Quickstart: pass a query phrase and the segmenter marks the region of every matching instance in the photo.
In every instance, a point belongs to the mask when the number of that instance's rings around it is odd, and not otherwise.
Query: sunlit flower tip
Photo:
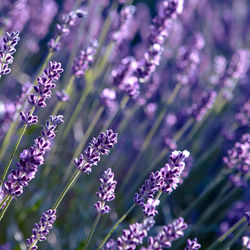
[[[45,237],[49,234],[50,229],[52,229],[52,226],[56,219],[56,210],[54,210],[50,209],[44,213],[43,214],[38,224],[35,224],[33,228],[31,237],[27,239],[26,244],[27,242],[27,247],[30,249],[37,249],[37,242],[40,241],[44,241],[48,238]]]
[[[250,249],[250,236],[243,236],[242,239],[242,246],[246,248],[244,249]]]
[[[156,216],[154,215],[158,214],[158,210],[157,212],[156,207],[157,206],[160,204],[160,200],[156,200],[149,198],[151,199],[148,199],[146,204],[144,204],[143,209],[144,215],[147,216]]]
[[[187,244],[184,250],[193,250],[200,249],[201,247],[201,245],[197,242],[197,238],[192,239],[194,240],[189,239],[187,240]]]

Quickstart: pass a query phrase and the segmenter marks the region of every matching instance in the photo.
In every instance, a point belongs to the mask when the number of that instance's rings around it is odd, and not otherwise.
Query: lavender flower
[[[250,224],[250,211],[249,211],[245,213],[245,216],[247,220],[247,223]]]
[[[235,143],[234,147],[227,152],[228,156],[223,158],[224,162],[227,166],[228,168],[232,170],[232,174],[229,175],[229,179],[232,183],[233,185],[238,186],[245,186],[246,184],[245,175],[249,172],[250,160],[250,134],[244,134],[241,139],[240,141]]]
[[[206,92],[203,92],[201,98],[201,100],[197,103],[193,103],[191,109],[189,109],[189,113],[191,113],[191,114],[197,121],[201,121],[204,116],[209,109],[212,108],[213,104],[215,101],[217,94],[215,91],[210,91]]]
[[[108,241],[104,247],[104,250],[109,250],[120,249],[118,250],[127,249],[136,249],[136,246],[140,245],[143,243],[143,239],[147,236],[148,232],[150,229],[155,223],[155,222],[152,217],[150,217],[145,219],[142,223],[136,223],[129,226],[129,229],[124,229],[122,235],[123,236],[118,237],[116,241],[115,242],[112,238],[109,242]]]
[[[58,125],[63,122],[63,116],[59,115],[54,117],[50,115],[50,120],[46,122],[46,123],[42,131],[41,136],[34,140],[34,145],[29,148],[24,150],[20,155],[20,161],[16,164],[16,168],[12,170],[10,174],[8,175],[8,179],[3,183],[2,187],[4,194],[4,196],[8,195],[15,196],[20,196],[23,192],[23,187],[28,186],[28,183],[34,178],[36,173],[38,170],[38,166],[42,165],[44,162],[45,153],[50,150],[51,141],[55,136],[55,130]]]
[[[58,24],[57,25],[58,37],[59,39],[56,39],[56,41],[53,37],[48,43],[48,47],[53,51],[57,51],[59,50],[61,45],[60,43],[60,38],[67,36],[70,32],[70,28],[75,25],[77,19],[80,18],[86,17],[87,13],[79,9],[79,10],[74,11],[70,12],[67,14],[63,15],[62,19],[62,23]]]
[[[105,202],[109,202],[113,200],[115,197],[115,190],[117,182],[114,179],[114,174],[110,168],[106,170],[100,179],[101,184],[100,189],[99,187],[100,192],[97,192],[97,195],[100,200],[95,204],[95,207],[98,213],[104,214],[109,213],[111,209],[110,208],[108,205],[105,205]]]
[[[50,98],[51,96],[51,89],[55,88],[56,86],[55,82],[59,79],[60,75],[63,71],[62,67],[61,69],[61,64],[57,62],[51,62],[50,60],[49,64],[49,68],[45,69],[42,76],[37,78],[38,86],[34,86],[34,91],[35,89],[36,94],[30,94],[27,99],[28,99],[29,104],[30,104],[35,107],[46,107],[46,100]],[[20,114],[23,120],[28,124],[32,124],[37,123],[38,119],[38,117],[37,116],[33,116],[33,112],[31,110],[25,113],[22,111]]]
[[[75,76],[79,78],[80,77],[84,76],[85,72],[89,69],[90,65],[92,64],[94,60],[94,56],[97,50],[98,46],[98,42],[95,40],[93,41],[92,41],[90,45],[86,50],[82,50],[77,58],[75,58],[74,63],[72,70]]]
[[[97,164],[100,160],[100,156],[109,154],[111,147],[112,149],[117,142],[117,133],[113,133],[112,129],[108,129],[105,133],[101,132],[97,138],[93,138],[90,144],[84,152],[84,154],[79,155],[79,158],[75,158],[74,162],[78,169],[83,172],[89,174],[92,170],[92,166]]]
[[[20,39],[19,36],[19,32],[12,32],[10,33],[6,32],[5,36],[2,43],[0,53],[0,78],[4,75],[10,74],[11,70],[9,67],[10,64],[12,64],[13,60],[14,59],[12,55],[16,52],[15,47]]]
[[[37,241],[45,241],[50,229],[52,229],[52,226],[56,219],[56,210],[52,210],[50,209],[44,213],[43,214],[38,224],[35,224],[33,229],[31,237],[27,239],[27,247],[30,249],[34,250],[38,248],[37,243]]]
[[[130,32],[129,27],[133,21],[133,17],[136,10],[135,6],[131,5],[127,6],[126,6],[121,10],[119,23],[119,27],[116,32],[114,32],[112,36],[114,41],[116,42],[117,46],[119,46],[122,42],[129,34]]]
[[[138,193],[135,194],[134,199],[135,204],[139,205],[144,209],[145,204],[145,199],[153,199],[155,193],[161,190],[169,194],[175,189],[176,189],[180,181],[180,177],[185,167],[185,163],[184,160],[189,157],[190,154],[187,150],[182,151],[173,151],[171,155],[168,163],[162,168],[158,171],[154,172],[151,172],[149,178],[145,180],[145,184],[141,188]]]
[[[250,249],[250,236],[243,236],[242,239],[242,245],[244,248],[242,249]]]
[[[58,91],[55,93],[59,101],[64,102],[68,102],[70,99],[69,95],[67,94],[65,90],[61,90],[63,91]]]
[[[116,100],[116,92],[114,90],[107,88],[103,89],[103,90],[100,95],[101,103],[106,106],[111,110],[115,110],[117,108],[117,104],[115,100]]]
[[[154,217],[157,213],[158,215],[158,211],[154,208],[160,204],[160,200],[156,200],[149,198],[151,199],[148,199],[146,204],[143,204],[143,211],[144,215],[149,217],[153,216]]]
[[[187,245],[184,250],[193,250],[200,249],[201,247],[201,245],[197,242],[197,238],[195,238],[192,240],[188,239],[187,241]]]
[[[168,248],[172,246],[172,242],[176,240],[184,235],[183,230],[184,230],[188,227],[183,218],[181,217],[180,217],[171,224],[163,227],[161,231],[154,237],[150,236],[148,240],[148,247],[143,249],[148,250],[158,249],[160,250],[164,248]]]
[[[250,125],[250,100],[248,100],[240,109],[238,113],[236,115],[236,119],[240,124],[241,125],[247,127],[249,127]]]

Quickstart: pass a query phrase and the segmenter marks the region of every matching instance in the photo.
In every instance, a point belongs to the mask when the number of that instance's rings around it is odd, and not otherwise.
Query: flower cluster
[[[147,218],[141,223],[135,223],[130,225],[128,229],[124,229],[122,235],[123,236],[118,237],[116,241],[112,239],[108,242],[106,244],[103,249],[105,250],[109,250],[120,249],[118,250],[127,249],[136,249],[136,246],[140,245],[143,243],[143,239],[147,236],[148,232],[155,223],[155,221],[150,217],[151,218]]]
[[[172,242],[176,240],[184,235],[183,230],[184,230],[189,226],[183,221],[185,220],[181,217],[180,217],[171,224],[163,227],[161,231],[154,237],[150,236],[148,240],[148,247],[143,249],[148,250],[158,249],[160,250],[164,248],[168,248],[172,246]]]
[[[95,54],[97,50],[98,46],[98,43],[95,39],[90,45],[90,46],[86,48],[87,49],[81,51],[79,56],[74,60],[74,64],[72,68],[73,73],[77,78],[84,76],[85,72],[89,69],[90,65],[93,63]]]
[[[90,144],[84,152],[84,154],[80,154],[79,158],[75,158],[74,162],[78,169],[83,172],[90,174],[92,170],[92,166],[97,164],[100,160],[100,156],[109,154],[111,147],[112,149],[117,142],[117,133],[114,133],[111,128],[104,133],[102,131],[98,136],[97,138],[93,138]]]
[[[116,43],[118,47],[122,42],[128,35],[130,31],[129,32],[129,27],[133,19],[134,14],[136,10],[135,6],[131,5],[124,7],[121,11],[120,15],[119,26],[116,32],[113,33],[112,38]]]
[[[30,249],[34,250],[38,248],[37,245],[37,241],[45,241],[50,229],[52,229],[52,226],[56,219],[56,210],[49,209],[49,210],[44,213],[43,214],[38,224],[36,223],[33,228],[31,237],[27,239],[27,247]]]
[[[20,155],[20,161],[16,164],[16,168],[12,170],[10,174],[8,175],[8,179],[4,182],[2,186],[4,193],[4,195],[19,196],[23,193],[23,187],[28,186],[28,183],[34,178],[36,173],[38,170],[38,166],[42,165],[44,162],[45,153],[50,150],[51,142],[50,142],[55,136],[55,130],[58,124],[63,123],[63,116],[59,115],[54,117],[50,115],[50,120],[46,122],[41,134],[35,141],[34,145],[29,148],[24,150]]]
[[[187,245],[184,250],[193,250],[200,249],[201,247],[201,245],[197,242],[197,238],[195,238],[192,240],[188,239],[187,241]]]
[[[203,117],[206,113],[213,105],[213,104],[215,101],[217,95],[216,91],[209,91],[207,92],[203,92],[201,98],[201,100],[197,103],[193,103],[191,108],[189,111],[194,118],[195,119],[198,121],[201,121]]]
[[[95,204],[95,207],[98,213],[104,214],[109,213],[111,209],[110,208],[108,205],[105,205],[105,202],[109,202],[113,200],[115,197],[115,190],[117,182],[114,179],[114,174],[110,168],[106,170],[100,179],[101,185],[99,189],[99,192],[97,192],[97,195],[100,200]]]
[[[250,134],[244,134],[241,139],[240,141],[235,143],[234,147],[227,152],[228,156],[223,158],[224,161],[228,168],[232,170],[232,172],[229,176],[230,181],[236,186],[246,186],[246,180],[245,178],[247,173],[249,173],[250,161]]]
[[[162,168],[158,171],[151,173],[148,179],[146,179],[144,185],[140,188],[139,193],[136,193],[134,197],[134,203],[142,207],[145,215],[150,215],[146,212],[150,211],[149,208],[150,206],[153,215],[158,212],[153,209],[158,205],[158,201],[152,200],[155,193],[161,190],[169,194],[175,189],[176,189],[180,181],[180,177],[185,167],[185,159],[189,157],[190,154],[187,150],[182,151],[173,151],[169,159],[169,163],[168,163]],[[146,204],[145,203],[145,199],[150,199]]]
[[[63,15],[62,19],[62,23],[58,24],[60,23],[57,24],[58,36],[59,38],[62,37],[67,36],[70,32],[71,27],[75,25],[76,21],[78,18],[82,18],[87,16],[87,13],[82,10],[78,9],[80,10],[73,11]],[[53,38],[49,40],[48,45],[48,46],[51,50],[56,51],[60,50],[60,43],[59,39],[54,40]]]
[[[49,68],[45,69],[42,76],[37,78],[38,85],[34,87],[35,93],[37,94],[30,94],[27,99],[28,99],[29,104],[30,104],[35,107],[46,107],[46,100],[50,98],[51,96],[51,89],[55,88],[56,86],[55,82],[59,79],[60,75],[63,71],[61,67],[61,63],[55,62],[51,62],[50,60],[49,64]],[[38,119],[38,117],[33,115],[31,110],[27,112],[20,112],[22,119],[28,124],[32,124],[37,123]]]
[[[13,61],[13,56],[12,56],[15,52],[16,51],[15,47],[20,39],[19,36],[19,32],[12,32],[10,33],[6,32],[5,36],[3,39],[0,51],[0,77],[8,74],[12,71],[11,70],[9,67],[10,63],[11,65]]]
[[[241,125],[245,127],[249,127],[250,125],[250,100],[248,100],[240,109],[240,111],[236,114],[236,118],[237,120],[240,124]]]

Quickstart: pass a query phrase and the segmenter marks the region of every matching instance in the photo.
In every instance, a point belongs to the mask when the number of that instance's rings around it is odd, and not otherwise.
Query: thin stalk
[[[81,173],[81,171],[77,169],[73,175],[72,176],[68,183],[65,187],[64,189],[56,201],[52,208],[53,210],[58,208],[58,207],[63,199],[67,192],[77,179]]]
[[[206,250],[218,249],[218,245],[222,243],[227,237],[239,227],[246,221],[246,217],[245,216],[241,219],[230,228],[221,236]]]
[[[74,165],[74,160],[81,152],[86,144],[87,140],[88,140],[90,135],[99,119],[104,110],[103,106],[101,106],[94,117],[88,128],[86,132],[82,138],[80,143],[77,148],[74,154],[68,167],[65,172],[65,174],[63,178],[64,182],[67,179],[70,173],[71,172]]]
[[[123,181],[123,183],[120,190],[123,191],[135,170],[138,165],[145,150],[147,148],[156,132],[158,129],[163,119],[168,108],[172,103],[176,97],[180,89],[181,86],[178,82],[175,87],[173,91],[167,101],[166,104],[161,111],[157,118],[153,126],[147,135],[147,136],[144,142],[140,151],[132,165],[126,175]]]
[[[0,204],[0,209],[1,209],[7,200],[10,196],[8,195],[7,194]]]
[[[101,213],[98,213],[98,214],[93,224],[89,235],[87,239],[86,246],[85,244],[84,250],[86,250],[92,238],[94,232],[99,221],[101,217]]]
[[[116,223],[110,230],[101,243],[98,248],[99,249],[101,249],[104,245],[108,239],[109,239],[112,234],[116,229],[123,221],[132,211],[136,206],[134,203],[127,211]]]
[[[65,139],[70,131],[79,113],[80,112],[85,101],[92,88],[92,86],[91,84],[87,84],[86,88],[85,88],[75,109],[64,131],[63,135],[63,139]]]
[[[27,126],[26,122],[25,125],[24,125],[17,141],[12,151],[10,158],[1,178],[0,184],[1,186],[7,174],[12,161],[19,145],[24,134],[26,130]],[[31,116],[33,112],[34,112],[35,108],[34,106],[31,110]]]
[[[5,207],[3,209],[0,214],[0,221],[1,221],[5,213],[13,198],[13,196],[9,197],[9,198],[6,203]]]

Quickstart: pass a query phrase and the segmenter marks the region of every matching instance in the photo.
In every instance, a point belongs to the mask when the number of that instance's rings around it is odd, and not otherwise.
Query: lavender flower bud
[[[144,219],[143,223],[136,223],[129,226],[129,229],[124,229],[121,237],[119,237],[115,242],[112,238],[109,242],[108,241],[104,247],[104,250],[108,250],[119,249],[119,250],[124,249],[136,249],[136,246],[140,245],[143,243],[143,239],[147,236],[148,232],[155,223],[155,222],[152,217],[151,217]]]
[[[109,202],[113,200],[115,197],[115,190],[117,182],[114,179],[114,174],[110,168],[106,170],[100,179],[101,185],[99,189],[99,192],[97,192],[97,195],[100,200],[95,204],[95,209],[96,207],[97,212],[102,214],[109,213],[111,209],[110,208],[108,205],[105,205],[105,202]]]
[[[154,237],[150,236],[148,240],[148,247],[146,248],[147,250],[156,249],[168,248],[172,246],[172,242],[176,240],[184,235],[183,230],[184,230],[188,227],[183,218],[181,217],[180,217],[171,224],[163,227],[161,231]]]
[[[250,134],[244,134],[241,139],[240,141],[235,143],[234,147],[227,152],[228,156],[223,158],[224,162],[227,166],[228,168],[232,170],[232,174],[228,176],[233,185],[238,186],[244,186],[246,185],[246,181],[245,179],[246,175],[249,171],[250,161]]]
[[[79,56],[76,59],[75,57],[74,64],[72,70],[75,76],[79,78],[80,77],[84,76],[85,72],[89,69],[90,65],[93,63],[95,54],[97,50],[98,46],[98,44],[97,40],[94,40],[87,49],[81,51]]]
[[[63,116],[59,115],[60,116],[50,116],[50,120],[46,122],[46,123],[42,131],[41,136],[34,140],[34,145],[29,148],[24,150],[20,155],[20,161],[16,164],[16,168],[12,170],[10,174],[8,175],[8,179],[3,183],[2,187],[4,192],[4,196],[8,195],[15,196],[20,196],[23,192],[23,187],[27,186],[30,181],[34,178],[39,166],[43,164],[46,151],[50,151],[51,142],[49,141],[55,137],[55,130],[58,125],[63,122]]]
[[[46,237],[49,233],[50,229],[52,229],[52,226],[56,219],[56,210],[51,210],[51,209],[43,213],[43,214],[38,224],[35,224],[33,230],[32,229],[32,234],[30,238],[28,238],[26,242],[29,249],[37,249],[37,241],[45,241],[46,239]]]
[[[61,90],[63,91],[58,91],[55,93],[59,101],[64,102],[68,102],[70,99],[69,95],[67,94],[65,90]]]
[[[246,249],[250,249],[250,236],[243,236],[242,239],[242,246],[246,248]]]
[[[192,240],[188,239],[187,241],[187,245],[184,250],[193,250],[200,249],[201,247],[201,245],[197,242],[197,238],[195,238]]]
[[[157,213],[158,215],[158,211],[154,208],[160,204],[160,200],[156,200],[149,198],[151,199],[148,199],[146,204],[143,204],[143,211],[144,215],[149,217],[153,216],[154,217]]]
[[[198,121],[201,121],[204,116],[209,109],[212,108],[213,104],[215,101],[217,94],[215,91],[211,91],[209,92],[203,92],[201,98],[201,99],[199,103],[194,103],[189,111],[194,118]]]
[[[0,77],[8,74],[12,71],[11,70],[9,67],[10,63],[11,65],[13,61],[13,57],[12,55],[16,52],[15,47],[20,39],[19,36],[19,32],[12,32],[10,33],[6,32],[5,36],[3,39],[3,40],[0,52]]]
[[[111,110],[115,110],[117,108],[117,104],[115,100],[116,100],[116,92],[114,90],[107,88],[105,88],[101,93],[100,95],[101,103],[106,106]]]
[[[113,133],[112,129],[108,129],[105,133],[101,132],[97,138],[93,138],[90,144],[84,152],[84,154],[79,155],[79,158],[75,158],[74,162],[78,169],[83,172],[89,174],[92,170],[92,166],[97,164],[100,160],[100,156],[109,154],[111,147],[112,149],[117,142],[117,133]]]

